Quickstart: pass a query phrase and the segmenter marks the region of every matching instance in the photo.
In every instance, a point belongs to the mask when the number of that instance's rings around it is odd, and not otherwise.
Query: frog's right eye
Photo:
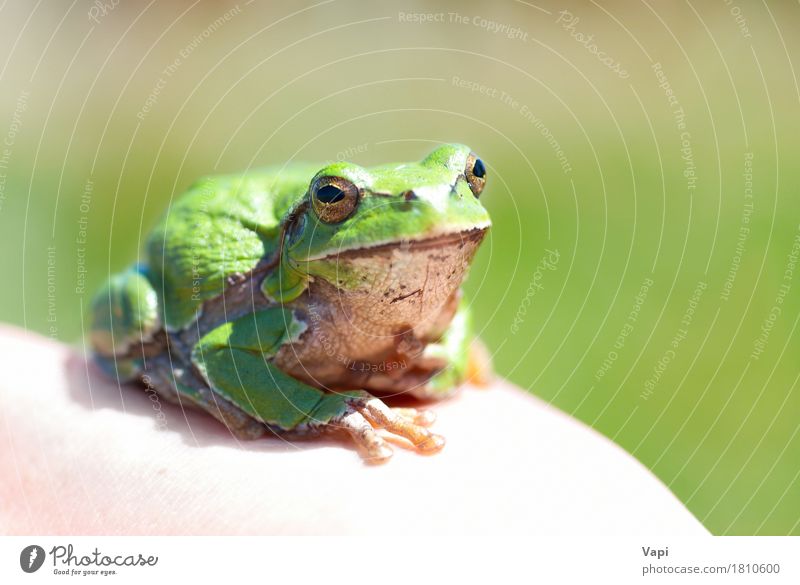
[[[358,186],[343,178],[334,176],[323,176],[314,181],[311,187],[312,204],[318,217],[325,223],[339,223],[348,218],[356,209],[360,196]]]
[[[470,153],[467,159],[465,171],[465,176],[475,197],[479,197],[485,186],[486,182],[486,169],[482,160],[475,155],[475,153]]]

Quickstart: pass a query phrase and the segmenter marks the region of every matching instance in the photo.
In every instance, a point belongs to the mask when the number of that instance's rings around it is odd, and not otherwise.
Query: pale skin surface
[[[707,533],[703,527],[654,476],[626,453],[580,423],[501,381],[486,389],[465,388],[456,398],[431,406],[439,417],[433,428],[448,439],[446,448],[436,455],[422,457],[400,439],[390,439],[397,453],[387,465],[366,466],[347,438],[287,443],[278,438],[239,443],[222,425],[205,414],[151,401],[140,387],[113,384],[93,368],[75,349],[8,326],[0,326],[0,523],[2,534],[324,534],[503,533],[666,535]]]

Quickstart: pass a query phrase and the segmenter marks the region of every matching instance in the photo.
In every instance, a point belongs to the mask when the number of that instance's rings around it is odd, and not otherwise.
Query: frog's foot
[[[466,380],[476,386],[482,387],[486,387],[490,385],[494,377],[493,372],[491,355],[488,349],[485,345],[479,338],[474,338],[469,346],[467,366],[465,374]]]
[[[427,427],[431,426],[436,421],[436,416],[434,412],[430,410],[419,409],[403,407],[391,408],[391,409],[396,415],[409,420],[415,424],[420,426]]]
[[[444,438],[431,432],[425,427],[433,423],[434,417],[431,412],[408,408],[400,409],[391,409],[378,399],[366,394],[363,398],[356,399],[348,406],[348,410],[339,418],[331,421],[332,425],[342,428],[348,432],[359,446],[365,451],[367,460],[371,463],[381,463],[386,461],[394,454],[386,441],[375,429],[383,429],[388,432],[408,439],[420,452],[428,454],[439,451],[445,444]]]

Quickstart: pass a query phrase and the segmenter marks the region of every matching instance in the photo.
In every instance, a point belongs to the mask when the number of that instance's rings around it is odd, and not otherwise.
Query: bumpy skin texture
[[[485,180],[484,165],[463,145],[442,145],[422,161],[367,168],[341,162],[323,166],[296,165],[201,179],[173,204],[147,240],[144,263],[112,278],[93,303],[92,343],[101,366],[123,379],[142,378],[166,398],[178,401],[186,399],[217,417],[239,436],[256,438],[267,431],[304,434],[341,425],[377,460],[387,457],[388,448],[372,430],[375,425],[408,438],[424,451],[441,447],[441,440],[423,428],[431,417],[406,409],[398,416],[367,392],[406,393],[433,399],[450,393],[466,377],[471,336],[467,304],[461,300],[459,287],[490,222],[478,196]]]
[[[153,285],[160,292],[165,326],[170,330],[185,328],[194,320],[202,302],[215,298],[225,289],[227,277],[252,271],[261,259],[274,255],[278,249],[281,223],[290,207],[296,204],[308,186],[308,177],[314,168],[301,165],[283,170],[277,169],[241,175],[209,177],[199,180],[178,200],[155,228],[147,241],[146,256],[151,270]]]

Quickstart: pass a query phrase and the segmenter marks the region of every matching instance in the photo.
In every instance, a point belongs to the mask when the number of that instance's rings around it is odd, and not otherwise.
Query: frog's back
[[[202,303],[221,294],[229,276],[245,273],[254,268],[262,259],[271,257],[278,249],[281,223],[285,215],[304,195],[311,179],[320,166],[297,164],[288,166],[262,169],[244,174],[211,176],[199,180],[174,202],[148,238],[146,249],[147,273],[157,293],[161,306],[160,315],[168,329],[180,329],[193,321]]]

